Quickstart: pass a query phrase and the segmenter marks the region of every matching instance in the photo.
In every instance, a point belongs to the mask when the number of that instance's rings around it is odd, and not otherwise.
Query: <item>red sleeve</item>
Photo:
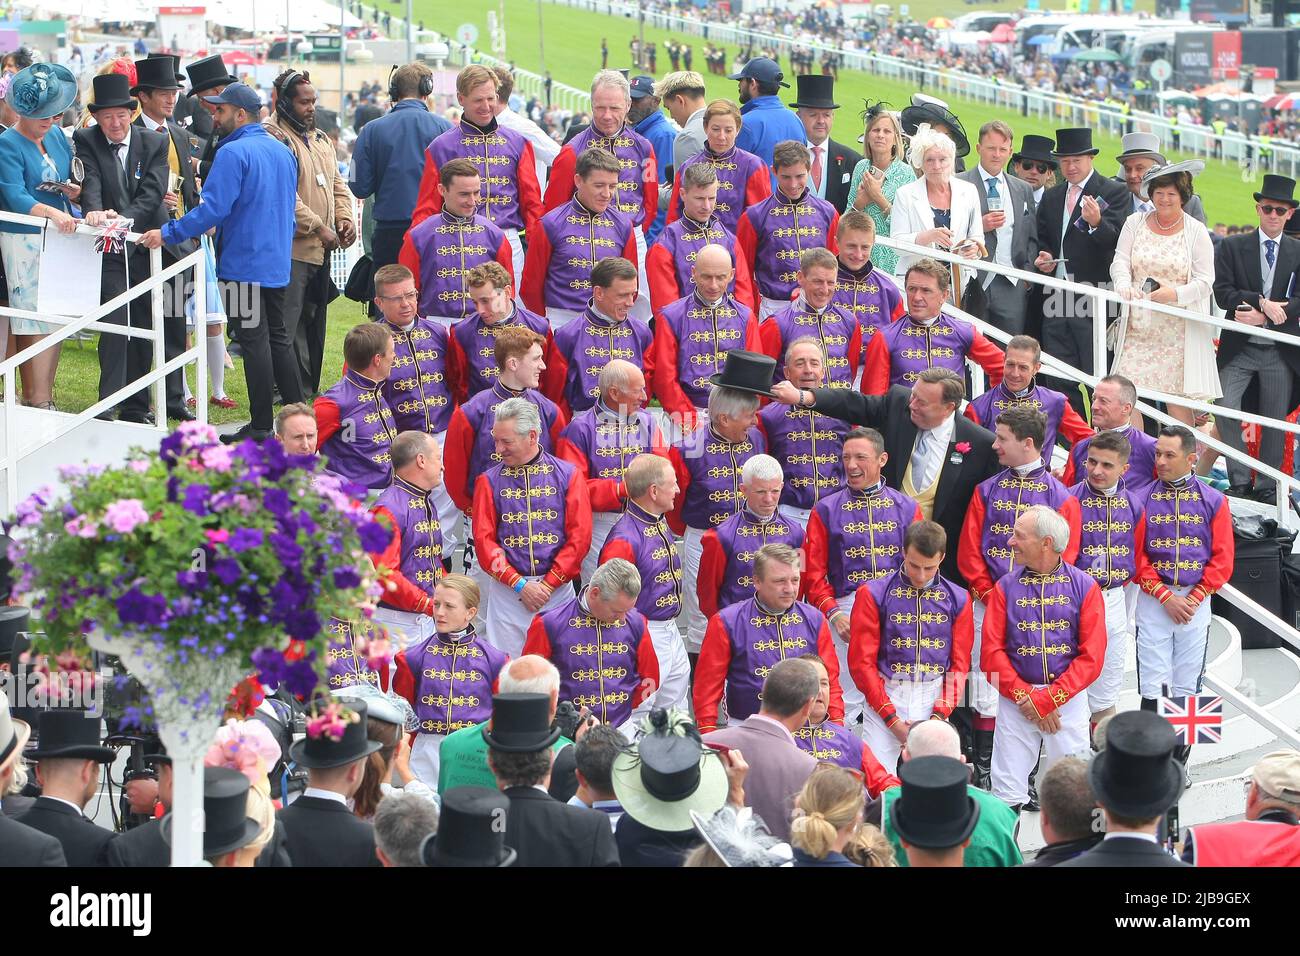
[[[438,189],[439,181],[439,169],[431,154],[430,149],[426,146],[424,167],[419,187],[416,205],[412,215],[411,225],[415,226],[431,215],[437,214],[442,209],[442,198]]]
[[[527,631],[525,643],[521,655],[535,655],[547,660],[551,660],[552,649],[550,640],[541,614],[537,614],[533,619]]]
[[[639,643],[637,657],[638,672],[640,679],[632,704],[634,708],[656,693],[660,685],[660,670],[659,663],[652,639],[649,632],[648,623],[646,623]]]
[[[758,352],[762,352],[762,344],[760,328],[756,312],[752,312],[745,330],[745,348],[750,351]]]
[[[462,404],[468,399],[468,384],[469,370],[467,358],[454,331],[454,325],[448,335],[447,358],[447,377],[448,387],[457,406]]]
[[[652,324],[648,322],[647,328],[651,336],[649,342],[643,350],[641,356],[642,368],[644,379],[647,384],[653,382],[654,378],[654,373],[657,362],[657,357],[654,345]]]
[[[717,729],[718,709],[723,693],[732,654],[730,636],[721,617],[715,615],[709,620],[696,665],[692,701],[698,730],[703,734]]]
[[[1058,426],[1058,434],[1064,435],[1072,444],[1094,435],[1094,430],[1082,419],[1067,400],[1061,420]]]
[[[613,512],[622,510],[626,493],[623,481],[609,478],[590,478],[589,464],[581,451],[567,437],[561,437],[556,447],[556,455],[577,466],[582,479],[586,485],[592,510],[596,512]]]
[[[666,248],[657,242],[647,251],[645,268],[650,297],[652,311],[657,315],[662,309],[681,298],[683,294],[679,289],[675,266]]]
[[[881,637],[879,611],[875,601],[867,588],[859,588],[853,605],[848,656],[849,670],[855,684],[863,693],[870,708],[889,726],[896,721],[896,708],[887,693],[877,664]]]
[[[888,772],[878,760],[864,739],[862,750],[862,769],[865,783],[869,796],[876,800],[887,789],[901,786],[901,782],[898,777]]]
[[[1062,481],[1068,489],[1082,479],[1076,478],[1075,459],[1072,448],[1067,455],[1067,460],[1062,473]]]
[[[826,249],[838,256],[837,232],[840,216],[837,210],[833,214],[828,230]]]
[[[448,493],[459,510],[470,514],[476,489],[469,474],[469,464],[475,437],[463,409],[459,407],[454,410],[444,442],[444,480]]]
[[[963,413],[969,420],[978,425],[982,426],[975,409],[973,402],[968,402]]]
[[[726,556],[723,551],[716,529],[710,529],[702,536],[700,561],[697,579],[697,600],[699,608],[706,618],[712,618],[719,610],[719,599],[726,566]]]
[[[422,279],[421,258],[412,241],[409,229],[405,235],[398,259],[398,263],[411,271],[417,290],[422,287]]]
[[[653,147],[651,147],[648,158],[643,166],[643,211],[644,215],[642,227],[643,235],[648,232],[658,214],[658,199],[659,185],[657,179],[657,161]]]
[[[389,509],[381,506],[372,510],[372,516],[385,527],[391,530],[390,542],[382,552],[370,553],[369,557],[374,565],[381,573],[384,602],[406,612],[428,614],[431,609],[432,601],[429,594],[405,577],[401,570],[401,534],[395,518]]]
[[[843,724],[845,715],[842,690],[839,675],[839,663],[828,622],[824,619],[819,630],[817,652],[828,672],[830,687],[830,699],[828,703],[828,719],[837,724]]]
[[[986,603],[995,583],[992,578],[981,548],[981,543],[986,511],[986,503],[977,489],[972,495],[959,539],[957,561],[958,567],[967,584],[972,596]]]
[[[634,265],[638,265],[637,245],[634,230],[630,230],[621,255]]]
[[[497,538],[497,517],[491,487],[485,474],[480,474],[475,482],[472,524],[472,531],[476,557],[480,568],[507,587],[512,587],[524,576],[510,565]]]
[[[340,429],[340,408],[333,399],[323,396],[318,396],[315,400],[313,405],[318,431],[318,448],[322,445]]]
[[[866,395],[884,395],[890,387],[891,369],[891,357],[883,335],[878,333],[871,337],[867,345],[864,363],[864,371],[860,387],[861,392]]]
[[[636,561],[632,547],[624,538],[609,536],[606,540],[598,559],[598,565],[602,565],[608,561],[617,558],[625,560],[635,565]]]
[[[682,179],[681,170],[676,170],[674,176],[673,184],[670,194],[670,200],[666,212],[665,225],[669,225],[677,220],[681,214],[681,181]]]
[[[946,719],[959,702],[970,668],[974,637],[973,628],[973,599],[968,598],[965,608],[959,614],[952,628],[950,663],[941,697],[936,700],[933,709],[935,713]]]
[[[545,283],[552,256],[552,249],[546,230],[540,223],[534,234],[529,235],[529,243],[520,283],[519,296],[527,309],[540,316],[545,316]]]
[[[1070,536],[1067,548],[1062,557],[1065,563],[1073,565],[1077,560],[1081,543],[1081,508],[1079,500],[1072,495],[1068,495],[1059,510],[1059,514],[1066,519],[1070,529]]]
[[[899,320],[905,313],[905,308],[901,292],[895,303],[890,320],[892,322]]]
[[[514,278],[513,255],[513,251],[508,238],[504,235],[502,241],[497,251],[495,258],[498,263],[505,269],[507,274],[511,277],[512,283]]]
[[[735,248],[735,258],[738,263],[743,258],[752,275],[755,261],[757,238],[749,216],[747,213],[741,215],[737,228]],[[752,298],[744,304],[749,306],[755,317],[759,315],[760,292],[755,280],[752,291]]]
[[[988,599],[983,621],[980,665],[988,680],[996,686],[1002,695],[1017,703],[1032,692],[1033,687],[1018,676],[1005,649],[1006,604],[1004,591],[995,587]],[[1040,716],[1046,711],[1040,711]]]
[[[849,381],[850,385],[857,373],[862,357],[862,328],[859,322],[854,321],[852,331],[850,335],[848,357],[850,373]]]
[[[392,692],[408,701],[414,709],[416,705],[416,685],[415,678],[406,659],[406,655],[398,653],[395,660],[395,672],[392,679]]]
[[[745,208],[758,204],[772,195],[771,176],[766,166],[759,166],[750,176],[745,188]]]
[[[1032,691],[1030,695],[1039,714],[1046,715],[1084,691],[1100,674],[1104,660],[1107,642],[1104,599],[1100,587],[1093,583],[1084,599],[1080,614],[1078,630],[1078,653],[1062,675],[1046,687]]]
[[[1202,574],[1201,580],[1188,595],[1198,604],[1222,588],[1230,579],[1234,564],[1235,554],[1235,544],[1228,500],[1225,495],[1222,502],[1211,523],[1211,556]]]
[[[782,344],[782,334],[774,314],[761,322],[759,326],[759,333],[761,345],[760,351],[765,354],[775,359],[779,362]]]
[[[694,418],[694,406],[685,394],[678,377],[678,341],[669,323],[660,315],[656,317],[653,347],[656,353],[654,381],[654,391],[665,413],[684,421]]]
[[[673,466],[679,488],[679,492],[675,499],[673,509],[667,516],[670,527],[679,536],[684,534],[686,527],[682,515],[682,511],[691,481],[690,474],[683,459],[681,450],[675,446],[669,450],[669,459]]]
[[[565,145],[552,163],[551,169],[543,199],[543,214],[569,201],[572,197],[575,190],[576,153],[571,145]]]
[[[556,418],[552,425],[550,432],[552,448],[557,447],[562,433],[569,423],[570,419],[565,408],[561,406],[557,408]]]
[[[585,481],[571,481],[565,491],[565,540],[555,557],[552,566],[543,579],[543,583],[554,590],[578,577],[581,571],[581,565],[590,548],[592,536],[592,512]]]
[[[803,573],[803,587],[808,601],[829,618],[838,611],[834,592],[828,577],[828,533],[819,513],[814,507],[808,521],[804,543],[805,569]]]
[[[984,369],[990,387],[1000,384],[1004,373],[1004,352],[986,338],[979,330],[975,330],[968,354]]]
[[[747,304],[755,300],[755,288],[750,263],[742,257],[733,255],[733,264],[735,269],[734,288],[734,298],[738,301]]]
[[[567,375],[568,363],[556,345],[553,333],[548,330],[543,348],[545,367],[540,377],[538,390],[558,406],[564,404],[564,386]]]
[[[518,194],[525,232],[531,238],[543,214],[541,187],[537,175],[535,158],[531,143],[525,140],[518,162],[517,172]]]

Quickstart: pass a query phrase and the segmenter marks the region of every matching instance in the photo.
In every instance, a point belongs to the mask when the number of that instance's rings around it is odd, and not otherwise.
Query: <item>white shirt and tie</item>
[[[928,488],[937,481],[949,446],[955,432],[955,412],[933,429],[918,431],[916,441],[910,462],[913,488],[922,491]]]
[[[1072,214],[1081,201],[1084,190],[1087,184],[1096,173],[1093,169],[1080,184],[1068,184],[1063,219],[1061,238],[1061,258],[1065,259],[1064,240],[1073,223]],[[1063,261],[1056,266],[1056,278],[1066,279],[1068,263]],[[1093,227],[1089,226],[1089,232],[1093,232]]]
[[[818,146],[809,142],[805,143],[811,157],[811,164],[809,178],[809,189],[811,193],[822,199],[826,199],[826,186],[828,175],[827,168],[829,139]]]
[[[1004,213],[1004,224],[994,231],[996,241],[993,256],[993,262],[1009,268],[1013,267],[1012,256],[1012,239],[1016,215],[1011,198],[1011,191],[1004,170],[996,175],[991,174],[980,163],[977,167],[977,174],[984,186],[987,198],[990,202],[990,211],[994,211],[994,200],[1000,200],[1001,206],[1000,211]],[[996,276],[986,273],[981,284],[987,289]]]
[[[1257,232],[1259,239],[1259,249],[1261,272],[1263,283],[1261,292],[1264,298],[1271,298],[1281,234],[1276,238],[1269,238],[1260,228]]]

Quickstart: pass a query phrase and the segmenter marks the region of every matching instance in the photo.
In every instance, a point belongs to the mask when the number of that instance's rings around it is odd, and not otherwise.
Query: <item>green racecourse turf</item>
[[[546,67],[556,81],[585,90],[600,64],[600,39],[608,38],[611,68],[630,67],[629,40],[639,32],[635,20],[541,2]],[[838,141],[861,150],[855,139],[863,132],[860,114],[864,98],[883,99],[901,109],[915,90],[908,86],[866,73],[842,71],[836,86],[836,98],[840,105],[832,135]],[[1240,168],[1212,160],[1196,181],[1196,191],[1202,196],[1209,223],[1254,224],[1256,216],[1251,195],[1255,188],[1243,180]],[[538,0],[504,0],[508,52],[506,58],[525,70],[541,72],[538,38]],[[486,11],[499,9],[496,0],[478,0],[457,4],[439,0],[414,0],[414,17],[432,28],[451,35],[464,22],[478,26],[481,46],[487,47]],[[1012,125],[1018,146],[1023,133],[1053,134],[1053,124],[1009,110],[958,100],[952,104],[973,140],[981,123],[998,118]],[[703,70],[702,38],[646,27],[645,36],[659,45],[657,64],[660,77],[671,69],[662,42],[671,37],[691,43],[695,52],[694,68]],[[911,3],[911,16],[922,19],[938,15],[957,16],[970,9],[951,0]],[[1118,171],[1113,157],[1120,152],[1118,138],[1098,134],[1093,143],[1101,149],[1097,168],[1108,176]],[[710,97],[737,98],[736,82],[704,73]],[[727,48],[728,68],[736,54],[735,45]],[[794,100],[794,89],[783,91],[786,102]],[[1192,158],[1184,153],[1171,158]],[[1138,8],[1151,6],[1149,0]]]

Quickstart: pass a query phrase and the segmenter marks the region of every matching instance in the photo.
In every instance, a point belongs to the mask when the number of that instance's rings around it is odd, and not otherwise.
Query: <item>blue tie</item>
[[[994,177],[990,177],[985,180],[988,187],[988,198],[1000,198],[1000,195],[998,191],[998,180]]]
[[[1277,242],[1271,239],[1266,239],[1265,243],[1266,251],[1266,260],[1270,268],[1275,266],[1276,257],[1275,253]]]

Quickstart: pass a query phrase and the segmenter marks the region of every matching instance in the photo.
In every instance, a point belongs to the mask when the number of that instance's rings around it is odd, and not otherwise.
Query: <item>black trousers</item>
[[[1057,290],[1046,290],[1043,300],[1042,336],[1041,340],[1044,351],[1086,373],[1093,372],[1093,347],[1092,298]],[[1077,412],[1086,419],[1086,408],[1082,386],[1078,383],[1044,374],[1048,386],[1064,393]],[[1103,375],[1111,368],[1113,355],[1108,348]],[[1116,317],[1108,313],[1108,324]]]
[[[386,265],[397,263],[405,235],[410,227],[410,220],[401,223],[381,226],[376,225],[371,242],[371,258],[374,272]],[[368,313],[372,318],[377,317],[378,313],[373,301],[374,293],[373,277],[369,289]]]
[[[249,400],[252,431],[269,434],[273,425],[273,386],[278,388],[284,404],[301,402],[302,394],[297,365],[284,322],[284,306],[285,288],[268,288],[255,283],[221,280],[220,285],[231,335],[240,345]]]
[[[173,278],[164,292],[164,347],[165,359],[169,361],[179,355],[185,350],[187,330],[185,306],[194,288],[192,269]],[[168,410],[179,409],[184,407],[183,368],[167,374],[165,385],[166,402]],[[164,269],[178,260],[163,250],[162,261]],[[204,335],[205,329],[196,330],[197,335]]]
[[[327,329],[327,306],[317,291],[320,270],[328,268],[328,258],[325,264],[319,265],[293,260],[290,283],[285,290],[284,318],[287,333],[293,345],[301,383],[305,395],[319,394]]]
[[[98,346],[99,376],[99,398],[104,399],[148,371],[152,363],[152,345],[147,339],[110,333],[101,333]],[[106,302],[119,295],[131,285],[146,280],[149,274],[148,253],[137,251],[128,256],[105,254],[102,259],[101,302]],[[105,323],[147,330],[151,323],[151,295],[143,294],[104,318]],[[119,412],[142,413],[148,411],[150,404],[149,388],[142,388],[120,401],[116,407]]]

